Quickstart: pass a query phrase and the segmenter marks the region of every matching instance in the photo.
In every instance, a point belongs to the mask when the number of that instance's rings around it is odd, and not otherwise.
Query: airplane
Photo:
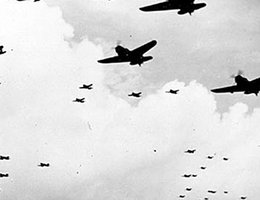
[[[150,50],[152,48],[157,44],[157,40],[153,40],[133,50],[130,50],[121,46],[122,45],[117,45],[115,48],[115,50],[118,55],[116,56],[100,60],[98,60],[99,63],[106,64],[113,63],[130,62],[130,65],[134,65],[138,64],[140,66],[145,62],[150,60],[154,58],[151,56],[143,56],[143,54]]]
[[[200,169],[205,170],[206,168],[207,167],[201,166]]]
[[[132,96],[137,98],[141,97],[142,92],[136,93],[132,92],[131,94],[128,94],[128,96]]]
[[[217,191],[209,190],[208,189],[208,193],[210,193],[215,194],[216,192]]]
[[[41,163],[37,166],[42,167],[49,167],[51,165],[48,163]]]
[[[2,44],[0,47],[0,55],[3,54],[7,53],[5,52],[7,51],[3,51],[4,46]]]
[[[188,150],[184,152],[186,153],[195,153],[196,149],[192,150]]]
[[[256,79],[250,81],[246,78],[242,76],[242,71],[239,71],[237,75],[235,76],[230,76],[235,79],[236,85],[220,88],[210,90],[215,93],[229,93],[240,92],[244,92],[244,94],[252,94],[252,93],[256,95],[257,97],[260,90],[260,78],[256,78]]]
[[[191,174],[184,174],[182,177],[188,178],[191,177]]]
[[[186,196],[184,195],[179,195],[179,198],[184,198]]]
[[[169,91],[166,91],[166,93],[177,94],[179,90],[174,90],[170,89]]]
[[[9,177],[9,174],[4,174],[0,173],[0,178],[7,177]]]
[[[196,174],[192,174],[192,177],[197,177],[197,175]]]
[[[248,197],[243,196],[241,197],[240,198],[244,200],[245,199]]]
[[[224,191],[225,194],[229,193],[227,192],[229,191]]]
[[[194,3],[195,0],[165,0],[167,1],[163,2],[147,6],[139,8],[142,11],[148,12],[151,11],[159,11],[172,10],[179,9],[178,14],[181,15],[188,13],[191,15],[194,11],[202,8],[206,6],[206,3]]]
[[[213,159],[215,157],[213,156],[207,156],[208,159]]]
[[[79,89],[86,89],[90,90],[94,88],[92,87],[93,85],[94,84],[85,85],[84,83],[83,86],[79,87]]]
[[[229,159],[225,157],[223,159],[224,161],[228,161]]]
[[[11,158],[8,156],[0,156],[0,160],[9,160]]]
[[[82,99],[76,98],[77,99],[73,100],[73,102],[84,103],[85,102],[85,98],[80,98]]]
[[[191,191],[193,189],[191,188],[186,188],[186,191]]]
[[[34,0],[34,2],[37,2],[41,0],[39,0]],[[26,0],[16,0],[19,1],[28,1]]]

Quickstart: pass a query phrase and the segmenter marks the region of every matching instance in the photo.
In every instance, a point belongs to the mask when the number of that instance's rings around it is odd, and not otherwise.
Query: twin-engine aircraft
[[[140,8],[141,11],[147,11],[145,12],[154,11],[176,10],[180,10],[178,12],[179,15],[182,15],[188,13],[191,15],[194,11],[202,8],[206,6],[206,3],[194,3],[195,0],[167,0],[167,1]]]
[[[133,50],[130,50],[121,46],[122,45],[117,45],[115,48],[115,50],[118,55],[119,56],[116,56],[108,58],[102,60],[98,60],[99,63],[107,64],[109,63],[113,63],[130,62],[130,65],[134,65],[138,64],[140,66],[145,62],[150,60],[154,58],[151,56],[143,56],[143,54],[150,50],[152,48],[157,44],[157,42],[156,40],[152,40],[144,45],[137,48]]]
[[[250,81],[246,78],[242,76],[242,72],[240,70],[236,76],[234,76],[234,77],[236,84],[236,85],[211,90],[212,92],[217,93],[229,93],[240,92],[244,92],[244,94],[252,94],[252,93],[256,95],[257,96],[260,90],[260,78],[255,79]]]

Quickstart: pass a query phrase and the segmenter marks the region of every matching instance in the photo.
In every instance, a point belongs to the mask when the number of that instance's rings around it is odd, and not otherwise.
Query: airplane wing
[[[117,56],[113,57],[112,57],[101,60],[98,60],[99,63],[107,64],[110,63],[118,63],[123,62],[127,62],[131,61],[127,58],[124,58]]]
[[[141,7],[140,10],[143,11],[161,11],[165,10],[180,9],[177,3],[176,5],[174,1],[165,1],[167,2],[163,2],[155,4],[149,6]]]
[[[245,91],[245,88],[235,85],[233,86],[225,87],[211,90],[212,92],[217,93],[230,93],[237,92],[241,92]]]
[[[146,44],[139,47],[131,51],[132,54],[138,55],[142,55],[148,51],[152,48],[157,44],[157,41],[156,40],[152,40],[151,42],[146,43]]]

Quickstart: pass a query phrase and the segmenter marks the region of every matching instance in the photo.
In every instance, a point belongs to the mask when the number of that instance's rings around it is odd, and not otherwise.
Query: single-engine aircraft
[[[179,9],[178,14],[181,15],[188,13],[191,15],[194,11],[202,8],[206,6],[206,3],[194,3],[195,0],[167,0],[167,1],[151,5],[140,8],[141,11],[148,11],[146,12],[153,11],[159,11],[172,10]]]
[[[79,87],[79,89],[86,89],[90,90],[94,88],[92,87],[93,85],[94,84],[85,85],[84,83],[83,86]]]
[[[174,90],[170,89],[169,91],[166,91],[166,93],[176,94],[180,91],[178,90]]]
[[[260,78],[255,79],[250,81],[246,78],[242,76],[242,72],[240,70],[236,76],[232,75],[234,76],[230,76],[235,79],[236,85],[215,89],[210,90],[215,93],[229,93],[240,92],[244,92],[244,94],[252,94],[252,93],[256,95],[257,96],[260,90]]]
[[[84,103],[85,102],[85,98],[80,98],[82,99],[76,98],[77,99],[73,100],[73,102]]]
[[[48,163],[41,163],[37,166],[42,167],[49,167],[51,165]]]
[[[0,156],[0,160],[9,160],[11,158],[8,156]]]
[[[138,92],[138,93],[133,92],[130,94],[128,94],[128,96],[132,96],[137,98],[141,97],[142,92]]]
[[[117,45],[115,48],[115,50],[118,55],[116,56],[100,60],[97,61],[100,63],[106,64],[113,63],[130,62],[130,65],[134,65],[138,64],[140,66],[145,62],[154,58],[151,56],[144,56],[143,54],[150,50],[152,48],[157,44],[157,40],[153,40],[133,50],[130,50],[121,46],[122,45]]]

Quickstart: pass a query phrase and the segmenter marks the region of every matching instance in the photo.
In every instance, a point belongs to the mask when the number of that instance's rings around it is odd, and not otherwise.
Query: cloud
[[[6,28],[0,30],[0,36],[8,54],[0,56],[1,75],[0,102],[1,108],[0,119],[0,153],[12,156],[10,162],[1,162],[1,171],[10,173],[10,178],[1,180],[0,199],[8,200],[48,199],[52,200],[65,199],[69,200],[80,199],[171,199],[184,192],[185,187],[189,186],[194,188],[187,198],[204,197],[208,189],[220,190],[215,199],[223,199],[223,189],[231,191],[227,198],[236,198],[244,194],[253,199],[260,195],[255,186],[259,184],[258,172],[260,163],[258,156],[260,137],[258,133],[259,127],[260,110],[256,109],[249,115],[247,105],[239,103],[231,107],[229,111],[222,115],[216,111],[216,102],[212,94],[202,85],[195,81],[185,84],[177,80],[168,83],[153,94],[148,94],[134,106],[122,99],[114,96],[106,86],[106,69],[97,64],[96,60],[103,56],[102,48],[86,39],[80,43],[72,43],[73,28],[63,20],[61,11],[57,8],[50,8],[43,2],[14,2],[5,0],[0,2],[0,26]],[[77,88],[84,83],[94,83],[94,90],[82,91]],[[196,173],[199,177],[189,180],[180,177],[186,173]],[[71,101],[77,97],[86,97],[86,104],[76,104]],[[41,162],[49,162],[52,167],[43,169],[36,167]],[[173,95],[164,92],[171,88],[180,90],[179,94]],[[196,154],[192,155],[183,154],[189,148],[197,148]],[[207,160],[206,155],[215,155],[214,160]],[[204,172],[199,169],[202,164],[208,167]],[[221,159],[225,156],[231,159],[227,163]]]

